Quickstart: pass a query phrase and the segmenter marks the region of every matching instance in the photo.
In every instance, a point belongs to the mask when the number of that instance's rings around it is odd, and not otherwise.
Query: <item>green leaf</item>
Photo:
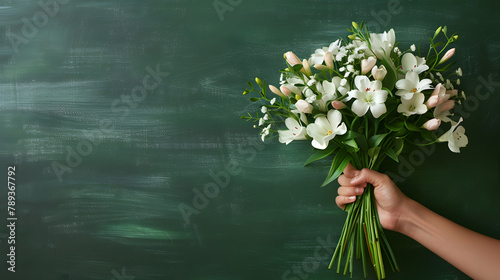
[[[244,119],[251,119],[251,117],[246,116],[242,116],[239,118]]]
[[[385,152],[387,155],[388,156],[392,159],[397,162],[399,162],[398,156],[396,154],[393,148],[388,148],[390,149],[385,150]]]
[[[437,140],[437,136],[432,132],[428,130],[424,129],[420,132],[420,133],[423,139],[428,140],[426,141],[432,142],[436,140]]]
[[[369,147],[375,148],[373,147],[378,147],[383,140],[388,134],[389,133],[383,133],[385,134],[380,134],[372,136],[368,141]]]
[[[398,156],[399,158],[399,156],[403,150],[404,144],[404,140],[402,139],[395,139],[394,146],[394,148],[393,148],[395,152],[396,156]]]
[[[368,153],[369,157],[373,158],[375,160],[378,156],[380,152],[381,148],[379,147],[373,147],[375,148],[370,148],[368,151]]]
[[[351,160],[350,156],[345,149],[340,149],[336,154],[332,162],[332,164],[328,175],[323,183],[321,187],[323,187],[335,180],[341,175],[343,171],[350,161]]]
[[[408,121],[410,120],[405,120],[405,125],[408,130],[413,131],[421,131],[421,128],[417,126],[417,125],[412,122]]]
[[[404,125],[404,123],[401,119],[397,118],[399,119],[395,119],[389,122],[386,122],[385,125],[386,128],[392,131],[398,131],[402,129]]]
[[[253,86],[251,82],[249,80],[247,83],[253,90]]]
[[[387,73],[383,81],[383,87],[385,87],[392,91],[397,81],[397,74],[394,68],[394,65],[386,60],[384,57],[382,60],[382,65],[384,65],[387,70]]]
[[[313,154],[308,158],[304,164],[305,167],[311,163],[324,158],[333,153],[337,148],[338,147],[334,147],[332,148],[328,148],[324,150],[316,150],[314,154]]]
[[[356,138],[362,136],[363,136],[363,134],[350,130],[345,133],[345,134],[341,136],[341,140],[343,141]]]
[[[261,98],[252,97],[248,99],[252,102],[255,102],[261,99]]]
[[[353,148],[354,150],[354,152],[356,152],[360,149],[359,148],[355,140],[354,139],[350,139],[343,142],[343,143],[349,147]]]
[[[303,67],[303,65],[301,64],[297,64],[292,67],[295,72],[299,72]]]

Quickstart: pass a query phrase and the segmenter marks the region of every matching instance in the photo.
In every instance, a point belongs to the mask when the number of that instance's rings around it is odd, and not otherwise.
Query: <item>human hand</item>
[[[356,196],[361,195],[368,182],[373,185],[376,204],[380,222],[383,228],[396,231],[402,231],[400,222],[402,215],[407,207],[408,203],[411,199],[404,195],[388,176],[384,174],[365,168],[360,171],[356,169],[349,163],[342,174],[338,179],[340,185],[336,199],[336,204],[343,210],[346,204],[352,203],[356,200]]]

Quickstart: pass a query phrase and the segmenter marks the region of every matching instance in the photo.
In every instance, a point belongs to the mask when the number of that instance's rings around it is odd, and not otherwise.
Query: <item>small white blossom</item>
[[[267,114],[265,114],[263,118],[265,120],[269,120],[269,115]]]
[[[412,44],[410,47],[411,51],[416,51],[416,47],[415,44]]]
[[[460,85],[461,82],[460,79],[457,79],[456,82],[457,85]]]
[[[262,126],[263,125],[265,120],[262,118],[260,118],[259,121],[258,126]]]
[[[265,112],[266,114],[268,110],[266,106],[262,106],[261,108],[261,112],[265,114]]]
[[[462,69],[460,68],[459,67],[456,71],[456,72],[458,76],[462,76],[463,72],[462,74]]]
[[[275,101],[276,103],[276,98],[274,98],[270,100],[270,104],[273,105],[274,105]]]

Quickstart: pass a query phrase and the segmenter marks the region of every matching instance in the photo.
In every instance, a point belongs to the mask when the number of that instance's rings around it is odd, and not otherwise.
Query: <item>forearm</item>
[[[499,279],[500,275],[500,241],[480,234],[463,227],[433,212],[415,201],[411,200],[400,217],[401,222],[398,231],[412,238],[450,263],[466,274],[475,279]]]

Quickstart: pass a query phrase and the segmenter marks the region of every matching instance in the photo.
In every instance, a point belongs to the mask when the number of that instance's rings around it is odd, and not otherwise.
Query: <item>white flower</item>
[[[270,131],[271,124],[270,123],[267,127],[262,130],[261,135],[261,140],[263,141],[265,140],[265,136],[269,135]]]
[[[266,106],[262,106],[261,108],[261,112],[265,114],[265,112],[266,114],[268,110]]]
[[[334,83],[333,82],[329,82],[325,80],[323,83],[317,83],[316,87],[318,91],[322,94],[322,98],[318,100],[316,100],[316,103],[321,111],[326,112],[327,110],[327,105],[329,101],[333,100],[337,97],[336,94],[336,87]]]
[[[416,51],[416,47],[415,44],[412,44],[410,47],[411,51]]]
[[[393,29],[388,32],[386,32],[379,34],[370,33],[370,40],[371,50],[368,50],[368,53],[376,55],[380,59],[382,59],[390,56],[392,50],[395,44],[395,33]]]
[[[314,53],[310,56],[312,57],[308,61],[310,65],[322,64],[323,63],[326,52],[330,52],[333,56],[337,54],[342,41],[340,39],[336,41],[332,43],[331,43],[329,47],[324,47],[321,49],[316,49]]]
[[[407,54],[404,54],[401,60],[402,66],[401,64],[401,69],[403,73],[407,73],[409,71],[416,72],[414,73],[419,74],[429,69],[429,68],[430,67],[425,64],[425,59],[419,57],[415,57],[414,55],[410,53],[405,53]]]
[[[267,114],[265,114],[263,118],[264,120],[268,120],[269,119],[269,115]]]
[[[404,114],[402,115],[409,116],[415,114],[423,114],[427,111],[427,107],[424,103],[424,101],[425,97],[423,93],[415,93],[411,99],[401,99],[402,103],[398,106],[397,110],[398,112]]]
[[[458,76],[462,76],[463,75],[461,67],[460,69],[459,67],[456,71],[456,72]]]
[[[312,137],[313,137],[312,144],[313,147],[319,149],[326,149],[330,140],[331,140],[337,135],[342,135],[346,133],[347,129],[345,123],[341,123],[342,119],[342,114],[338,111],[333,109],[328,112],[326,117],[322,116],[316,118],[314,123],[307,125],[307,134]]]
[[[412,71],[406,72],[405,79],[398,80],[395,85],[398,90],[395,95],[401,96],[402,99],[411,99],[414,93],[421,92],[428,89],[432,89],[431,83],[433,82],[429,79],[425,79],[420,81],[417,73]]]
[[[274,98],[270,100],[270,104],[272,105],[276,102],[276,98]]]
[[[262,126],[264,124],[265,120],[263,118],[259,118],[259,121],[258,126]]]
[[[280,143],[284,143],[287,145],[294,140],[305,140],[306,138],[306,128],[299,124],[299,122],[293,118],[287,118],[285,121],[285,125],[290,130],[278,130],[279,137],[279,141]]]
[[[441,136],[438,140],[438,141],[443,142],[448,142],[448,146],[451,151],[455,153],[459,153],[461,147],[465,147],[468,143],[468,139],[466,135],[465,134],[465,128],[459,125],[463,120],[463,118],[460,118],[459,122],[454,124],[452,122],[452,126],[451,129]]]
[[[357,90],[352,90],[348,92],[350,98],[355,98],[357,99],[353,102],[351,110],[359,116],[365,115],[369,108],[375,118],[379,117],[387,111],[386,107],[384,103],[386,101],[388,93],[386,90],[382,90],[382,84],[379,80],[371,81],[365,76],[356,76],[355,83]]]

